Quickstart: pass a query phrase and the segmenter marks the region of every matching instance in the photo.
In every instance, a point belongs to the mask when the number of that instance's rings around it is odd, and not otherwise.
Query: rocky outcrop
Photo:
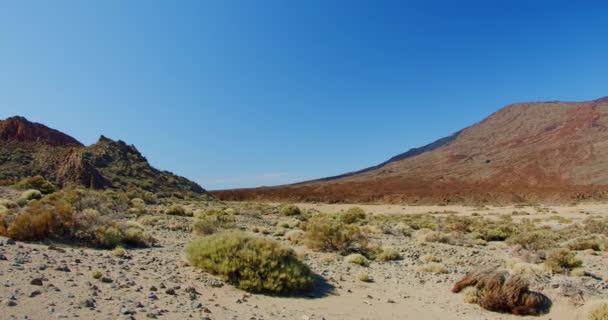
[[[60,185],[76,184],[95,189],[123,189],[136,188],[155,193],[162,193],[167,195],[191,193],[202,194],[207,192],[196,183],[167,171],[161,171],[152,167],[144,156],[133,146],[121,141],[117,141],[101,136],[98,142],[90,146],[84,146],[74,138],[38,123],[33,123],[22,117],[12,117],[0,122],[0,181],[9,182],[33,175],[41,175]]]

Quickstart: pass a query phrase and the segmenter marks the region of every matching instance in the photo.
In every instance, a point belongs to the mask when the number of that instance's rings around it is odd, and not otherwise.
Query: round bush
[[[186,256],[191,265],[205,270],[244,290],[252,292],[288,293],[301,291],[310,288],[313,283],[313,275],[309,268],[297,258],[293,250],[283,246],[277,242],[267,239],[252,237],[240,232],[223,232],[192,241],[186,248]]]
[[[339,216],[340,221],[348,224],[357,223],[366,219],[366,214],[364,210],[358,207],[353,207],[342,213]]]
[[[369,266],[369,262],[367,258],[364,256],[360,254],[355,254],[348,255],[345,259],[346,262],[359,265],[361,266],[365,266],[365,267]]]
[[[20,199],[22,199],[27,201],[34,200],[38,200],[42,198],[42,194],[40,191],[33,189],[32,189],[24,191],[20,197]]]
[[[294,216],[302,214],[300,208],[294,205],[286,205],[282,207],[280,211],[280,214],[284,216]]]

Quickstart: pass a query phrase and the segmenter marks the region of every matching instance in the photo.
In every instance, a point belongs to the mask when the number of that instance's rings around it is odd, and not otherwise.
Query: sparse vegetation
[[[190,243],[186,249],[186,255],[188,260],[193,266],[204,269],[221,277],[226,281],[244,290],[254,292],[290,293],[305,290],[311,287],[313,283],[313,275],[309,268],[297,258],[293,250],[287,248],[272,240],[252,237],[240,232],[223,232],[201,238]]]
[[[587,314],[587,316],[586,320],[604,320],[608,319],[608,301],[599,301],[601,302],[596,302],[591,305]]]
[[[447,268],[444,264],[436,262],[430,262],[425,264],[418,267],[418,271],[421,272],[438,273],[436,274],[442,273],[446,273],[448,272]]]
[[[566,273],[573,269],[581,266],[583,262],[576,257],[576,253],[572,252],[566,248],[558,248],[549,252],[546,259],[545,263],[544,263],[547,270],[556,273]]]

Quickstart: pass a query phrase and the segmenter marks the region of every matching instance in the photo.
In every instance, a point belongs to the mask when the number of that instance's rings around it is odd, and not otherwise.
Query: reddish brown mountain
[[[0,122],[0,141],[29,142],[41,142],[53,146],[78,147],[84,146],[79,141],[59,131],[49,128],[42,124],[30,122],[26,118],[15,116]]]
[[[76,184],[95,189],[105,188],[126,190],[137,189],[168,196],[201,195],[207,192],[194,182],[166,171],[161,171],[152,167],[144,156],[133,146],[101,136],[98,142],[90,146],[85,146],[70,136],[40,124],[31,122],[22,117],[13,117],[0,121],[0,183],[9,184],[26,177],[41,175],[59,185]]]
[[[453,135],[421,148],[411,150],[380,165],[357,172],[334,177],[285,186],[221,191],[214,192],[218,197],[228,200],[262,199],[269,200],[319,201],[330,202],[364,202],[451,203],[531,201],[571,201],[579,199],[605,199],[608,195],[608,98],[584,102],[552,102],[515,104],[505,107],[484,120]]]

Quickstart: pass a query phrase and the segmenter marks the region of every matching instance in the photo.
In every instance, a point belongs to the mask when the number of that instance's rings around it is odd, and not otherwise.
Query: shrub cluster
[[[39,191],[44,194],[49,194],[54,193],[56,189],[54,185],[39,175],[23,179],[15,184],[15,188],[23,190],[34,189]]]
[[[301,215],[301,212],[300,208],[294,205],[290,204],[283,206],[280,210],[280,214],[284,216],[294,216]]]
[[[296,292],[308,289],[313,285],[313,275],[309,268],[295,256],[294,251],[281,245],[277,242],[267,239],[252,237],[240,232],[222,232],[195,240],[186,247],[186,256],[191,265],[205,270],[244,290],[252,292],[289,293]]]

